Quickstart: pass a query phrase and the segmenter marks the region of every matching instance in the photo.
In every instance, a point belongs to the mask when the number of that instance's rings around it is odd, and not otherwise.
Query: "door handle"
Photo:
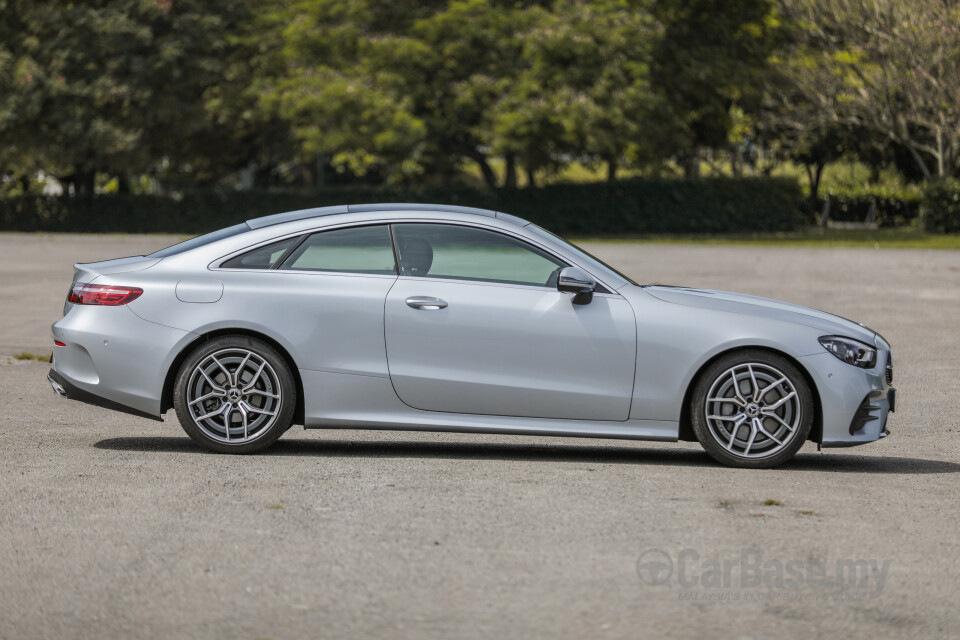
[[[448,307],[447,302],[439,298],[424,296],[414,296],[406,299],[406,304],[414,309],[425,310],[438,310]]]

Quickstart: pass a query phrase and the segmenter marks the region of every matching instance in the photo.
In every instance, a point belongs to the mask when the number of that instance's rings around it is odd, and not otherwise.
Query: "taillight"
[[[111,306],[118,306],[128,304],[142,295],[143,290],[139,288],[111,285],[102,285],[82,283],[78,282],[74,284],[68,296],[68,302],[73,304]]]

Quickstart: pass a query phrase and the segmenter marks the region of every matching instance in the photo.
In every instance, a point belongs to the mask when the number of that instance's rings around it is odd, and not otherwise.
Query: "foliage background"
[[[213,219],[206,204],[171,214],[193,192],[255,192],[270,212],[285,208],[290,189],[313,192],[313,201],[391,193],[460,197],[533,207],[520,214],[596,223],[601,214],[589,207],[596,192],[557,186],[555,192],[582,203],[577,213],[539,210],[566,204],[550,191],[522,195],[513,191],[572,182],[652,180],[642,198],[623,207],[669,218],[663,229],[743,229],[742,218],[760,230],[800,209],[804,222],[813,223],[829,195],[833,217],[860,220],[873,210],[882,224],[911,224],[919,218],[921,193],[953,192],[960,173],[960,6],[956,0],[236,0],[0,0],[0,196],[27,198],[4,206],[5,228],[41,227],[67,214],[44,218],[41,211],[75,209],[68,228],[96,219],[95,207],[71,201],[33,206],[35,195],[148,194],[169,205],[142,205],[160,217]],[[722,180],[709,188],[703,178],[753,177],[764,194],[780,189],[763,179],[780,176],[799,180],[805,195],[786,212],[772,213]],[[698,189],[744,209],[730,219],[718,207],[662,206],[659,192],[695,193]],[[927,216],[952,216],[949,198],[930,196],[923,208]],[[659,179],[694,180],[693,186],[662,186]],[[844,183],[836,177],[844,166],[861,177]],[[37,219],[11,222],[11,210]],[[717,223],[703,223],[704,211],[716,211]],[[929,229],[947,229],[952,224],[928,222]]]

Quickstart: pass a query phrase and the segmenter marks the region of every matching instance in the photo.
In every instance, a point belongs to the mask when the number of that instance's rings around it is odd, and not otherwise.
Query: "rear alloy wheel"
[[[763,350],[744,350],[724,356],[708,368],[696,383],[690,408],[691,420],[696,437],[705,450],[715,459],[730,466],[750,468],[768,468],[782,464],[794,456],[806,440],[813,422],[814,404],[812,393],[804,377],[794,365],[781,356]]]
[[[291,426],[296,400],[296,388],[291,371],[285,360],[273,348],[261,341],[247,336],[235,335],[216,338],[199,346],[182,365],[177,378],[174,394],[174,407],[183,428],[193,440],[207,449],[224,453],[253,453],[269,447]]]

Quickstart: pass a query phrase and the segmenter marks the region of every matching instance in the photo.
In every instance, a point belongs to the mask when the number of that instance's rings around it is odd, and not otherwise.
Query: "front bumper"
[[[882,365],[870,370],[861,369],[847,364],[828,353],[799,358],[812,378],[819,396],[822,421],[820,444],[824,447],[848,447],[873,442],[888,435],[887,423],[889,415],[896,407],[896,390],[887,382],[886,373]],[[880,357],[886,357],[885,351]]]

